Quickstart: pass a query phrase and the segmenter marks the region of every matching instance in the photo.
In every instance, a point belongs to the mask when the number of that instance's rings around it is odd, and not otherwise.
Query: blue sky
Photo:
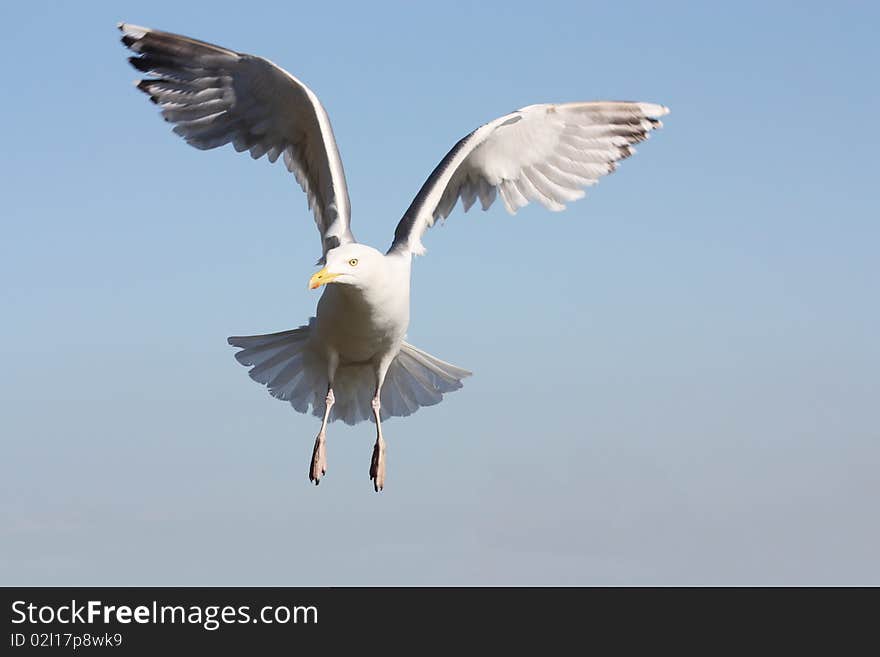
[[[879,583],[880,347],[876,110],[877,8],[870,3],[495,3],[212,3],[203,6],[157,3],[9,3],[2,6],[4,77],[0,292],[4,321],[0,323],[0,581],[4,584],[782,584]],[[205,153],[184,146],[137,90],[115,27],[119,19],[185,34],[270,58],[311,85],[330,113],[347,173],[357,239],[382,249],[424,179],[452,144],[479,124],[518,107],[538,102],[615,98],[660,102],[673,109],[663,128],[614,174],[561,215],[532,206],[509,218],[499,204],[487,213],[455,213],[425,238],[428,254],[415,262],[410,342],[476,373],[441,405],[387,423],[388,477],[385,493],[374,495],[368,477],[373,425],[329,427],[327,478],[317,490],[306,478],[317,421],[269,397],[234,360],[226,336],[287,329],[308,319],[318,298],[305,287],[319,246],[304,197],[285,170],[235,154],[230,147]]]

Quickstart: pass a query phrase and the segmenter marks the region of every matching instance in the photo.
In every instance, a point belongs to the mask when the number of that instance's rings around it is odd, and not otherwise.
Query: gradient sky
[[[0,583],[124,585],[570,584],[880,584],[880,345],[880,214],[877,198],[879,11],[875,3],[744,2],[708,5],[670,2],[206,3],[198,8],[157,0],[149,3],[4,3],[0,9],[4,69],[0,323]],[[425,237],[428,254],[415,262],[410,342],[476,374],[440,405],[387,423],[388,473],[385,493],[374,495],[368,475],[374,426],[330,425],[327,477],[316,490],[306,475],[318,422],[269,397],[234,360],[226,336],[283,330],[305,322],[319,297],[305,288],[320,246],[303,194],[282,167],[235,154],[230,146],[206,153],[185,146],[138,91],[115,25],[119,19],[185,34],[270,58],[311,85],[329,111],[347,171],[356,237],[381,249],[424,179],[453,143],[480,124],[515,108],[539,102],[612,98],[660,102],[673,109],[663,128],[614,174],[560,215],[532,206],[509,218],[499,203],[487,213],[459,211]]]

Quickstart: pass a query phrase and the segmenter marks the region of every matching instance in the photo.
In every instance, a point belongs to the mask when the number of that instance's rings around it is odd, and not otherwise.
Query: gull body
[[[317,485],[326,471],[326,425],[335,400],[332,385],[341,369],[366,368],[373,374],[373,394],[371,405],[377,428],[377,437],[371,461],[370,476],[377,491],[384,489],[386,448],[381,427],[381,393],[389,367],[400,352],[409,323],[410,278],[411,258],[398,252],[383,255],[375,249],[361,244],[347,244],[331,250],[326,257],[327,265],[310,279],[310,288],[326,285],[317,307],[313,343],[327,368],[328,390],[322,424],[315,442],[309,476]]]
[[[359,244],[349,244],[328,252],[326,271],[342,275],[333,279],[333,285],[327,285],[318,303],[316,314],[316,332],[329,359],[338,358],[340,366],[369,362],[379,363],[396,355],[405,336],[409,323],[410,276],[411,258],[397,254],[386,255],[373,248]],[[356,259],[359,263],[353,268],[348,262]]]
[[[369,474],[376,492],[384,488],[386,451],[381,421],[394,416],[407,416],[422,407],[440,403],[445,394],[457,390],[471,373],[425,352],[404,341],[410,318],[410,276],[413,257],[425,253],[421,238],[436,221],[449,217],[459,200],[465,213],[478,201],[484,211],[499,197],[510,214],[533,201],[559,212],[635,152],[633,144],[646,140],[669,109],[659,104],[627,101],[595,101],[528,105],[483,124],[456,143],[429,176],[396,227],[387,253],[356,242],[350,226],[350,203],[342,163],[328,115],[316,95],[297,78],[266,59],[184,36],[121,23],[122,43],[134,53],[129,63],[148,76],[136,83],[161,109],[163,118],[174,125],[173,131],[197,149],[209,150],[231,143],[237,152],[248,151],[253,159],[282,160],[306,194],[320,237],[322,268],[310,278],[309,288],[324,287],[315,316],[299,328],[268,334],[229,337],[228,342],[241,350],[234,355],[274,397],[289,402],[295,410],[322,418],[309,467],[309,479],[318,485],[327,469],[326,434],[328,423],[339,418],[350,425],[369,419],[377,424]]]

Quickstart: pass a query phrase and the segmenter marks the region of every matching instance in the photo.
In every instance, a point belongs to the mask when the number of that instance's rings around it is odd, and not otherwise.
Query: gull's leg
[[[326,455],[326,428],[331,409],[335,402],[335,397],[332,388],[328,386],[328,390],[326,398],[325,412],[320,430],[316,438],[312,456],[309,477],[310,481],[314,481],[315,485],[318,485],[322,476],[326,473],[327,466]]]
[[[309,480],[314,482],[316,486],[320,483],[320,479],[326,472],[327,467],[326,454],[326,429],[330,413],[335,401],[333,390],[334,377],[339,363],[339,354],[332,350],[327,351],[327,374],[328,386],[325,401],[325,411],[320,430],[316,438],[310,467]]]
[[[377,428],[377,436],[372,455],[370,470],[370,478],[373,482],[376,493],[384,489],[386,462],[386,447],[382,432],[380,412],[381,408],[380,395],[386,373],[397,352],[393,353],[387,354],[378,365],[376,372],[376,388],[371,404]]]
[[[378,492],[384,488],[385,468],[386,459],[385,458],[386,446],[382,434],[380,415],[381,404],[379,396],[378,390],[371,403],[377,427],[377,435],[372,454],[370,472],[370,478],[373,482],[375,491]]]

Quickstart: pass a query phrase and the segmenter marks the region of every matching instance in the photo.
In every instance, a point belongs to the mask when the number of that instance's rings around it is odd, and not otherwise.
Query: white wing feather
[[[205,150],[232,143],[237,152],[248,150],[255,160],[266,154],[273,164],[283,153],[284,162],[306,194],[322,239],[322,254],[339,245],[355,241],[350,229],[350,204],[343,168],[328,116],[315,94],[296,78],[267,60],[182,36],[128,24],[119,24],[123,43],[138,55],[129,59],[134,67],[155,77],[140,81],[137,86],[162,108],[162,117],[175,125],[174,131],[194,147]]]
[[[601,101],[558,104],[543,104],[528,106],[485,124],[457,143],[441,162],[424,184],[397,227],[391,251],[400,250],[416,254],[424,253],[421,237],[436,220],[447,218],[460,198],[465,212],[479,199],[483,210],[489,209],[499,193],[508,212],[513,214],[531,201],[536,201],[553,211],[565,210],[565,204],[583,197],[584,189],[615,169],[616,163],[634,153],[633,144],[646,140],[651,130],[662,126],[658,118],[668,113],[668,108],[656,104],[619,101]]]

